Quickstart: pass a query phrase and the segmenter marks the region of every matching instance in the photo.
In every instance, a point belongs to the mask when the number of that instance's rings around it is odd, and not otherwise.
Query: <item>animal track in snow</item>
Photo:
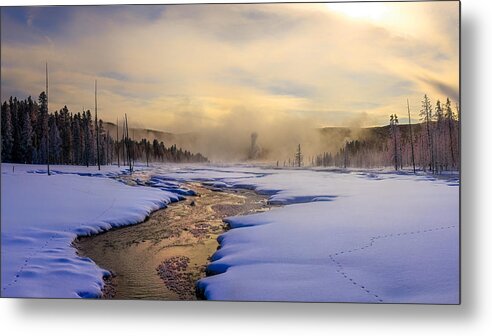
[[[15,274],[14,279],[12,280],[3,287],[2,288],[3,291],[8,290],[6,289],[10,287],[15,284],[16,284],[18,279],[24,270],[26,267],[27,269],[30,259],[33,258],[40,251],[44,250],[48,246],[49,242],[53,240],[55,237],[55,235],[51,235],[43,244],[38,250],[33,251],[27,256],[26,256],[24,261]]]
[[[347,250],[343,250],[329,255],[330,260],[337,266],[336,272],[342,276],[353,285],[358,287],[369,295],[373,297],[379,304],[384,302],[379,295],[365,286],[361,284],[356,281],[347,273],[342,265],[336,258],[337,256],[367,249],[374,245],[375,241],[380,239],[393,238],[409,235],[414,235],[443,230],[454,228],[457,226],[453,225],[451,226],[445,226],[437,227],[429,229],[406,232],[395,233],[375,236],[370,238],[369,243],[365,245]]]

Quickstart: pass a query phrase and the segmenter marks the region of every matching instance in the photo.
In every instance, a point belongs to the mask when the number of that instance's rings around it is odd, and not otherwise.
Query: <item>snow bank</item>
[[[296,301],[423,303],[438,303],[451,304],[459,302],[459,182],[455,177],[448,180],[442,180],[424,175],[420,176],[372,172],[355,172],[349,173],[301,170],[274,170],[239,168],[235,174],[229,167],[208,170],[192,169],[159,173],[174,179],[181,178],[204,181],[212,185],[249,188],[270,196],[269,203],[286,205],[264,213],[227,219],[232,229],[219,237],[221,248],[214,255],[207,271],[213,275],[199,281],[198,286],[206,298],[213,300]]]
[[[106,177],[118,175],[122,170],[115,167],[104,167],[100,173],[92,167],[52,166],[53,176],[42,175],[44,167],[36,166],[15,165],[15,171],[10,164],[2,164],[1,190],[2,256],[2,297],[52,297],[56,298],[85,297],[96,297],[101,295],[102,279],[107,271],[101,270],[91,259],[78,257],[71,243],[78,235],[90,235],[115,227],[142,222],[150,212],[182,198],[179,193],[146,187],[131,187]]]
[[[123,172],[112,166],[101,173],[81,167],[51,167],[56,175],[46,176],[42,167],[16,165],[14,173],[11,165],[2,165],[2,296],[49,297],[94,297],[100,295],[105,273],[90,260],[78,257],[70,244],[77,235],[93,234],[113,227],[141,222],[151,211],[194,192],[180,186],[180,181],[200,181],[217,190],[228,188],[248,188],[269,196],[269,204],[282,205],[267,212],[226,219],[232,229],[219,237],[221,248],[213,256],[207,271],[213,275],[200,280],[197,286],[207,299],[221,300],[437,303],[451,304],[459,302],[459,181],[454,175],[446,179],[384,172],[344,172],[274,169],[247,167],[181,167],[177,166],[154,168],[145,188],[143,180],[135,179],[138,186],[131,187],[109,178]]]

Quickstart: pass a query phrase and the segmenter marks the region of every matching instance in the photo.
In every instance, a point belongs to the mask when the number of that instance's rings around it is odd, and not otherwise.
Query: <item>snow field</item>
[[[118,174],[117,169],[107,169],[94,177],[94,168],[88,169],[82,167],[53,167],[53,172],[60,171],[64,172],[49,176],[39,173],[28,173],[40,168],[17,165],[14,174],[10,165],[2,164],[2,210],[1,214],[2,232],[2,297],[40,297],[63,298],[92,297],[100,296],[103,285],[103,277],[109,273],[99,268],[92,260],[79,257],[71,244],[77,236],[95,234],[116,227],[138,223],[144,220],[149,213],[182,198],[179,194],[148,187],[131,187],[107,177]],[[77,175],[77,168],[80,172],[83,176]]]
[[[459,302],[459,180],[452,176],[447,179],[382,172],[342,172],[272,169],[238,166],[221,167],[201,166],[160,166],[149,171],[151,177],[146,184],[136,176],[136,186],[128,186],[110,178],[125,172],[112,167],[104,168],[102,173],[83,167],[52,167],[53,176],[45,176],[44,167],[16,165],[14,172],[11,165],[2,164],[2,297],[96,297],[100,295],[104,276],[108,274],[88,259],[79,257],[70,243],[79,235],[94,234],[115,227],[142,222],[150,212],[195,192],[179,186],[181,182],[199,181],[217,190],[228,188],[247,188],[269,196],[269,203],[274,207],[268,212],[227,218],[231,230],[218,237],[221,247],[213,256],[207,270],[212,276],[201,279],[197,285],[207,299],[215,300],[410,303],[433,303],[454,304]]]
[[[459,301],[459,184],[454,176],[444,180],[426,176],[370,172],[366,173],[346,173],[304,170],[269,170],[239,167],[238,171],[249,176],[237,176],[227,170],[222,178],[217,178],[217,170],[197,169],[168,173],[167,177],[178,180],[182,177],[235,187],[249,188],[270,196],[269,203],[286,205],[264,213],[228,218],[231,230],[218,237],[221,247],[214,255],[207,270],[212,276],[199,280],[198,287],[209,300],[222,300],[410,303],[455,304]]]

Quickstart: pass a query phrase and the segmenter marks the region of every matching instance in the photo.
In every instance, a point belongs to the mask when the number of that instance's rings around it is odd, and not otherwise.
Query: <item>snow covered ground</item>
[[[1,211],[2,247],[1,261],[2,297],[52,297],[56,298],[93,297],[100,295],[105,271],[101,270],[91,259],[78,257],[71,243],[78,235],[92,234],[114,227],[141,222],[152,211],[180,198],[177,193],[146,187],[132,187],[108,178],[124,171],[115,167],[104,167],[100,173],[93,167],[52,166],[53,175],[47,177],[45,167],[18,165],[2,164],[1,187]]]
[[[16,165],[14,173],[10,165],[2,164],[2,296],[73,297],[92,297],[100,294],[104,272],[90,260],[78,257],[70,244],[76,235],[96,232],[116,226],[136,223],[144,219],[149,212],[190,193],[178,187],[180,181],[202,181],[218,189],[230,187],[252,189],[269,196],[270,204],[283,205],[265,213],[228,218],[231,229],[220,237],[221,248],[214,255],[208,271],[214,275],[200,280],[198,286],[209,300],[245,300],[367,302],[458,303],[459,299],[459,182],[455,179],[436,179],[426,176],[398,175],[385,172],[353,172],[345,173],[325,171],[271,169],[239,166],[207,167],[164,166],[153,170],[152,188],[140,186],[130,187],[109,178],[119,172],[114,168],[106,168],[103,173],[94,175],[94,168],[52,167],[58,174],[49,177],[35,171],[42,168]]]
[[[267,170],[251,168],[221,168],[221,174],[215,169],[183,169],[161,174],[169,178],[189,180],[217,181],[216,186],[247,187],[270,196],[270,203],[286,205],[265,213],[229,218],[232,229],[220,237],[221,248],[214,255],[208,271],[215,275],[201,280],[198,285],[208,299],[219,300],[323,301],[338,302],[434,303],[459,303],[459,183],[456,178],[441,180],[426,176],[399,175],[383,172],[347,173],[301,170]]]

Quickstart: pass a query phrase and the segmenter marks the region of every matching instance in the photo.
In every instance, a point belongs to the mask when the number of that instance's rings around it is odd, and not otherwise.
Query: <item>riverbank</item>
[[[165,165],[146,168],[129,176],[122,168],[110,167],[100,172],[95,167],[52,167],[53,175],[48,177],[43,167],[26,165],[13,167],[2,164],[2,196],[2,297],[94,298],[102,296],[103,278],[111,275],[90,258],[78,256],[71,242],[78,236],[94,235],[116,228],[144,222],[155,210],[180,204],[191,206],[191,198],[201,201],[187,185],[194,183],[206,186],[217,195],[240,189],[267,195],[269,204],[286,205],[263,213],[238,216],[226,211],[230,206],[215,205],[215,211],[223,211],[232,230],[220,234],[223,229],[209,233],[201,226],[179,227],[180,235],[209,234],[215,244],[215,236],[219,234],[220,249],[214,252],[216,245],[204,257],[214,253],[209,261],[198,262],[180,252],[166,255],[148,268],[159,287],[175,293],[191,293],[189,284],[197,275],[188,272],[196,264],[198,274],[205,263],[207,276],[198,281],[199,292],[208,300],[421,303],[456,304],[459,300],[459,180],[374,172],[368,173],[344,173],[304,170],[267,169],[250,166],[185,166]],[[144,242],[134,238],[124,244],[135,248],[147,248],[158,235],[154,233]],[[132,262],[140,267],[158,252],[157,248],[146,258]],[[175,248],[166,247],[162,250],[182,249],[177,242]],[[115,282],[122,280],[121,273],[116,272]],[[178,213],[172,223],[179,223],[181,219]],[[114,290],[107,286],[109,296]]]
[[[88,298],[100,296],[103,280],[107,272],[98,267],[91,259],[79,257],[70,243],[79,235],[93,235],[117,227],[127,226],[143,221],[150,213],[182,198],[177,187],[176,192],[143,186],[132,187],[114,180],[116,176],[126,175],[127,171],[124,167],[109,166],[103,167],[100,171],[95,167],[63,166],[52,166],[52,176],[47,176],[46,166],[34,165],[15,165],[2,163],[1,208],[2,243],[1,248],[1,297],[68,298]]]
[[[94,261],[98,266],[111,272],[111,276],[106,278],[103,298],[118,299],[194,300],[197,298],[195,294],[195,282],[206,276],[205,269],[210,260],[210,256],[218,249],[217,237],[226,230],[226,225],[223,221],[225,217],[253,213],[268,210],[267,198],[252,191],[227,189],[220,191],[215,191],[198,183],[193,183],[182,186],[196,192],[197,196],[190,196],[184,201],[171,204],[167,207],[151,213],[146,221],[136,225],[113,229],[96,235],[77,238],[73,244],[81,257],[87,257]]]

